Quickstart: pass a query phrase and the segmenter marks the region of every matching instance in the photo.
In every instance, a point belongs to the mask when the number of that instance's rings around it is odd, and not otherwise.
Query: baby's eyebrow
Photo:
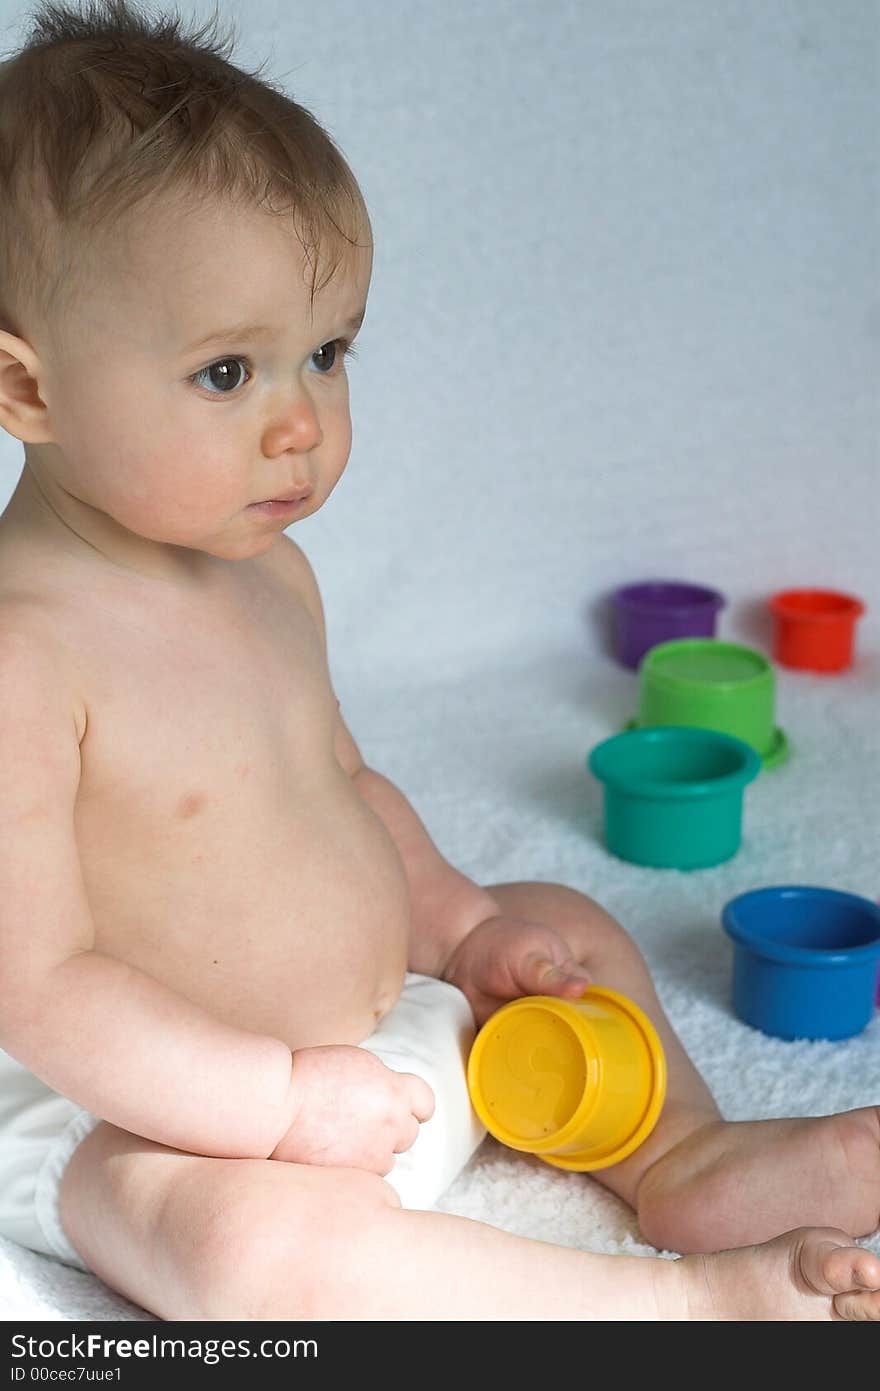
[[[276,329],[269,325],[260,324],[238,323],[211,332],[188,345],[183,351],[189,353],[216,341],[227,340],[235,340],[239,342],[249,342],[261,337],[275,333]],[[365,308],[362,308],[344,323],[346,332],[355,333],[362,323],[365,315]]]
[[[211,332],[186,346],[183,352],[189,352],[218,340],[235,338],[239,341],[251,341],[259,337],[272,333],[273,329],[267,325],[255,325],[254,324],[233,324]]]

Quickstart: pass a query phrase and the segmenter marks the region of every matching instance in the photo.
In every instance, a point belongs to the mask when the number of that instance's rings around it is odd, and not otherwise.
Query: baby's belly
[[[363,1041],[397,999],[406,969],[410,901],[402,862],[390,835],[343,774],[305,795],[283,799],[244,798],[237,808],[205,810],[200,826],[159,828],[144,842],[143,827],[105,826],[101,832],[85,818],[80,829],[84,873],[96,926],[96,947],[143,970],[232,1025],[280,1038],[292,1048]]]

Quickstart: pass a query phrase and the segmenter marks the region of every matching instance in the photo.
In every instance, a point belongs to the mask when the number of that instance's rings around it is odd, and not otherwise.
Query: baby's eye
[[[189,379],[196,385],[204,385],[202,379],[206,378],[212,383],[211,387],[205,386],[213,394],[230,394],[243,384],[238,378],[238,369],[244,370],[249,380],[250,376],[245,365],[247,359],[234,357],[228,357],[216,361],[205,368],[193,374]],[[214,391],[212,386],[218,386],[220,391]]]
[[[311,361],[317,372],[326,375],[330,374],[336,366],[341,368],[346,357],[355,357],[355,349],[343,339],[334,339],[324,344],[312,354]]]

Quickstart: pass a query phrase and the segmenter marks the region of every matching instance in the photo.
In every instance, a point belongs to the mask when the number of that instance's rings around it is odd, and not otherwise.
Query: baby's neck
[[[43,469],[32,467],[26,456],[25,467],[0,521],[0,527],[10,539],[25,539],[30,547],[45,546],[50,553],[57,555],[60,550],[73,560],[95,565],[108,575],[115,571],[136,578],[159,581],[183,589],[202,588],[214,578],[219,567],[228,568],[232,563],[189,548],[157,542],[128,531],[110,517],[60,489],[57,484],[46,483]]]

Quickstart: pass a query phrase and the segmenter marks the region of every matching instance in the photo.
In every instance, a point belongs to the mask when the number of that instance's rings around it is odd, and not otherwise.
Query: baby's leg
[[[488,886],[491,894],[506,913],[551,925],[571,940],[588,943],[584,961],[596,983],[616,989],[638,1003],[654,1023],[666,1052],[668,1071],[667,1098],[659,1122],[645,1144],[623,1162],[593,1175],[637,1210],[640,1227],[646,1239],[659,1248],[682,1252],[712,1251],[762,1241],[803,1224],[840,1227],[861,1237],[874,1231],[880,1223],[880,1108],[869,1107],[832,1116],[740,1122],[723,1122],[707,1088],[672,1029],[660,1005],[644,961],[634,942],[616,921],[596,903],[572,889],[544,882]]]
[[[108,1285],[165,1320],[631,1320],[880,1318],[880,1259],[849,1244],[840,1231],[794,1232],[766,1246],[680,1260],[591,1254],[516,1237],[478,1222],[436,1212],[404,1210],[383,1180],[358,1171],[300,1166],[265,1160],[204,1158],[168,1149],[102,1123],[76,1150],[63,1178],[60,1216],[68,1237],[87,1263]]]

